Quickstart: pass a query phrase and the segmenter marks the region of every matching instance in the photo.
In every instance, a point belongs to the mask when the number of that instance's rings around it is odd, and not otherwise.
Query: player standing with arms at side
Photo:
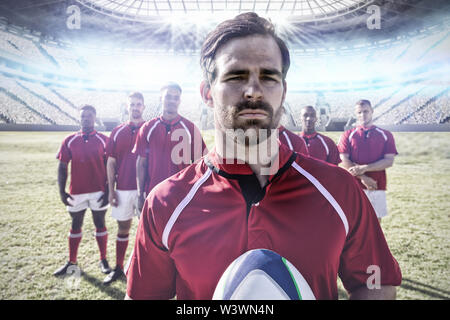
[[[181,100],[182,89],[178,84],[171,82],[160,88],[160,98],[163,110],[163,114],[159,117],[153,119],[145,123],[139,131],[133,153],[137,154],[136,174],[137,178],[138,202],[138,208],[142,209],[145,198],[155,185],[186,167],[200,158],[207,150],[199,129],[190,121],[179,114],[178,110]]]
[[[81,131],[70,135],[65,138],[57,155],[59,161],[58,172],[58,184],[61,201],[66,205],[72,220],[71,229],[69,235],[69,261],[63,266],[54,272],[55,276],[65,275],[70,267],[77,264],[77,254],[82,235],[82,226],[86,209],[91,209],[96,231],[95,235],[100,253],[100,267],[102,272],[106,274],[112,271],[106,258],[108,234],[105,224],[105,216],[108,206],[108,193],[106,171],[106,156],[105,152],[108,137],[98,132],[94,128],[96,117],[96,108],[86,105],[81,108]],[[65,190],[68,173],[68,162],[71,162],[69,194]]]
[[[201,64],[204,76],[201,91],[204,102],[215,111],[215,148],[199,161],[159,184],[150,193],[145,202],[138,228],[135,246],[127,276],[127,296],[133,299],[169,299],[177,295],[177,299],[211,299],[219,278],[231,262],[248,250],[262,248],[274,251],[292,263],[301,272],[317,299],[338,299],[337,276],[341,278],[352,299],[390,299],[395,297],[395,286],[401,283],[401,274],[398,264],[391,254],[372,207],[355,180],[346,170],[291,151],[279,142],[277,133],[286,93],[286,77],[290,62],[289,52],[284,42],[274,33],[274,27],[270,22],[254,13],[246,13],[220,23],[206,38],[201,51]],[[368,284],[370,275],[367,271],[370,266],[379,266],[379,288],[371,289]],[[236,148],[243,150],[232,155],[227,151]],[[260,154],[261,147],[267,151]]]
[[[344,132],[339,140],[338,147],[342,161],[342,166],[348,170],[352,175],[358,178],[361,186],[371,202],[380,221],[383,217],[387,216],[386,187],[387,186],[386,169],[392,166],[394,162],[394,158],[398,153],[396,149],[394,138],[391,132],[373,125],[373,109],[369,100],[359,100],[355,106],[355,112],[357,123],[357,127]]]
[[[315,127],[317,120],[316,110],[311,106],[306,106],[301,109],[301,118],[302,130],[300,134],[303,139],[305,140],[310,156],[333,164],[337,165],[341,162],[338,149],[334,141],[330,138],[324,135],[317,132]]]
[[[118,232],[116,242],[116,265],[112,272],[105,277],[103,283],[107,285],[121,278],[125,278],[124,269],[124,260],[129,240],[129,233],[133,217],[139,216],[140,212],[137,207],[136,166],[136,161],[137,155],[131,152],[135,144],[138,131],[144,123],[142,115],[145,107],[143,95],[139,92],[135,92],[129,95],[127,106],[129,119],[112,130],[107,146],[106,152],[108,157],[107,162],[107,173],[109,193],[109,202],[112,207],[111,216],[118,221]]]

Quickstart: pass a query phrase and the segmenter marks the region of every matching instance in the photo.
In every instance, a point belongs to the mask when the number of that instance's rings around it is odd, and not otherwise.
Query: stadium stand
[[[318,126],[325,126],[330,119],[348,119],[352,117],[355,102],[361,99],[370,99],[375,110],[375,123],[381,125],[449,123],[450,117],[449,81],[445,79],[438,85],[431,83],[443,75],[439,72],[443,62],[447,62],[450,49],[450,18],[438,23],[390,34],[372,41],[341,41],[337,32],[336,43],[316,40],[315,46],[301,46],[293,50],[289,83],[285,106],[287,113],[281,121],[285,126],[298,128],[301,108],[306,105],[315,106],[320,115]],[[147,49],[118,47],[116,52],[98,48],[98,52],[91,48],[86,51],[54,38],[48,38],[33,31],[10,23],[0,17],[0,123],[78,125],[78,108],[85,103],[96,107],[99,120],[123,121],[127,118],[126,98],[129,91],[140,90],[131,86],[123,87],[116,85],[106,86],[94,76],[101,73],[103,65],[96,65],[104,59],[110,66],[112,61],[118,61],[107,74],[127,74],[126,63],[120,64],[126,56],[139,65],[147,59],[158,61],[163,55],[158,48]],[[196,80],[188,79],[186,85],[181,81],[183,93],[179,112],[202,129],[213,128],[213,112],[203,104],[197,91],[198,57],[185,52],[181,53],[183,60],[172,53],[165,58],[179,70],[184,66]],[[146,121],[160,114],[158,78],[149,77],[149,87],[143,91],[146,107],[143,117]],[[340,81],[349,68],[359,76],[354,82],[347,79]],[[321,76],[329,71],[333,77],[327,80]],[[388,70],[392,66],[403,66],[397,70]],[[37,68],[34,72],[29,71],[30,66]],[[176,71],[172,80],[178,81]],[[379,71],[380,66],[388,66]]]

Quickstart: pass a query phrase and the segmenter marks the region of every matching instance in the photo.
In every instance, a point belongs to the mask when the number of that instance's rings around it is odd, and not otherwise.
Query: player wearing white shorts
[[[72,219],[71,229],[69,235],[69,259],[66,264],[54,272],[55,276],[65,275],[71,266],[76,266],[78,249],[82,236],[82,226],[85,212],[89,208],[92,212],[96,233],[96,239],[100,253],[100,265],[102,273],[109,273],[111,269],[106,258],[108,233],[105,224],[105,216],[108,206],[108,191],[106,187],[106,157],[105,153],[108,137],[94,130],[96,111],[94,107],[86,105],[81,108],[81,131],[70,135],[65,138],[57,155],[59,161],[58,172],[58,182],[61,201],[65,204]],[[69,194],[65,191],[68,173],[68,165],[70,161],[71,167]]]
[[[116,240],[116,266],[113,271],[104,279],[103,283],[107,285],[121,278],[125,280],[124,267],[124,260],[129,241],[129,233],[133,217],[140,215],[137,206],[136,165],[137,155],[131,152],[134,146],[139,129],[144,123],[142,116],[144,108],[144,99],[142,94],[137,91],[129,95],[127,104],[128,108],[129,120],[113,129],[110,136],[107,147],[107,171],[109,195],[109,201],[112,207],[112,217],[118,221],[118,232]]]
[[[338,144],[342,165],[346,169],[359,180],[361,186],[364,190],[376,212],[379,222],[382,217],[387,216],[386,189],[387,185],[386,169],[392,166],[394,162],[394,158],[398,153],[396,149],[394,138],[391,132],[373,125],[373,109],[369,100],[361,100],[356,103],[355,110],[356,119],[358,124],[356,128],[348,130],[342,134]]]

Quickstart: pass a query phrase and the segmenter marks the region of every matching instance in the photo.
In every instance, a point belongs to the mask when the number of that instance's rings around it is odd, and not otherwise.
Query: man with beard
[[[141,210],[146,196],[157,184],[181,170],[197,160],[207,152],[206,147],[200,132],[193,122],[179,115],[178,110],[181,100],[182,89],[177,83],[169,82],[160,89],[160,99],[163,110],[162,115],[147,122],[140,128],[133,151],[137,156],[136,171],[138,199],[138,209]]]
[[[121,278],[125,278],[124,270],[124,259],[128,245],[128,237],[133,217],[140,215],[137,206],[136,167],[136,155],[131,152],[134,146],[139,129],[144,123],[142,116],[145,107],[143,95],[139,92],[135,92],[129,95],[127,106],[129,119],[112,130],[107,146],[106,151],[108,157],[107,162],[107,173],[109,193],[109,202],[112,207],[111,216],[118,221],[118,231],[116,241],[116,266],[111,273],[106,276],[103,283],[107,285]]]
[[[218,281],[229,264],[246,251],[260,247],[274,251],[292,263],[301,273],[318,299],[338,299],[337,274],[353,299],[395,298],[395,286],[400,284],[401,272],[387,245],[371,205],[354,179],[346,170],[291,151],[278,141],[278,128],[286,92],[286,76],[290,62],[289,52],[283,41],[276,35],[272,23],[254,13],[245,13],[219,24],[207,37],[201,51],[201,64],[204,76],[201,91],[204,102],[215,111],[215,148],[201,160],[161,183],[152,190],[145,202],[137,233],[135,246],[127,276],[127,297],[135,299],[170,299],[176,295],[178,299],[211,299]],[[368,267],[378,266],[377,288],[371,291],[367,285],[371,280]]]
[[[112,271],[106,258],[108,233],[105,224],[105,216],[108,206],[108,195],[106,171],[106,156],[105,151],[108,137],[98,132],[94,128],[96,117],[96,109],[92,106],[86,105],[81,108],[80,116],[81,124],[81,130],[65,138],[57,155],[59,161],[58,172],[58,183],[61,201],[65,204],[72,220],[69,236],[69,258],[66,264],[54,272],[54,276],[64,276],[71,268],[77,268],[77,255],[82,236],[82,227],[85,213],[88,208],[91,210],[96,231],[95,235],[100,253],[100,267],[102,272],[106,274]],[[71,164],[69,194],[65,191],[68,174],[68,165],[69,161]]]
[[[315,158],[337,165],[341,162],[338,149],[336,145],[332,139],[324,135],[317,132],[315,127],[317,120],[316,110],[311,106],[306,106],[301,109],[301,119],[302,127],[301,136],[306,143],[308,149],[309,155]]]

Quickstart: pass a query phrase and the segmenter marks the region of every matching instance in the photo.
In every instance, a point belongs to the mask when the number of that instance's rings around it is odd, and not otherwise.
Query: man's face
[[[143,101],[140,99],[136,97],[130,97],[128,101],[128,107],[129,117],[130,121],[134,120],[138,120],[142,119],[143,111],[145,107]]]
[[[255,35],[230,40],[219,49],[215,57],[216,77],[210,88],[211,98],[206,103],[214,107],[215,113],[216,130],[224,131],[228,129],[242,129],[246,131],[251,128],[256,130],[263,129],[277,129],[283,110],[282,105],[285,97],[286,87],[282,75],[282,59],[280,50],[274,39],[268,36]]]
[[[164,89],[161,93],[161,101],[163,109],[163,117],[168,120],[170,120],[174,118],[178,115],[178,108],[180,104],[181,98],[180,100],[181,95],[180,91],[174,88],[166,88],[168,89]]]
[[[316,113],[314,109],[312,108],[303,108],[301,111],[301,118],[302,130],[305,132],[311,132],[311,133],[315,131],[315,124],[317,120]]]
[[[367,126],[371,125],[372,121],[373,112],[372,108],[368,105],[366,104],[362,104],[364,105],[356,105],[355,108],[355,114],[357,121],[358,124],[366,127]]]
[[[93,130],[95,123],[96,117],[95,113],[90,110],[82,110],[80,114],[80,119],[81,123],[82,131],[89,131]]]

